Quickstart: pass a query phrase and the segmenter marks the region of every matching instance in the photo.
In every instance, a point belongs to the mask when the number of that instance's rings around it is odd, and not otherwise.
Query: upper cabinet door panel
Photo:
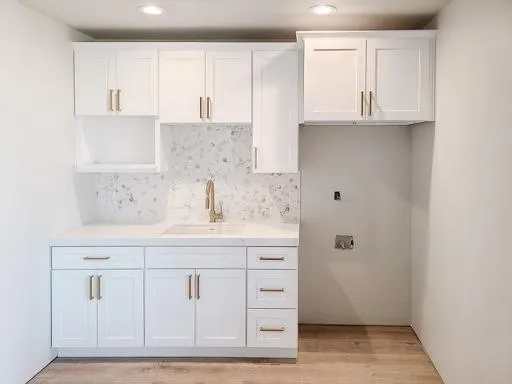
[[[364,107],[362,101],[362,94],[365,90],[366,50],[366,39],[352,38],[313,38],[305,41],[304,86],[304,118],[305,122],[354,121],[364,120]]]
[[[94,48],[81,48],[75,50],[75,114],[83,116],[100,116],[114,113],[111,96],[116,86],[115,81],[115,51],[103,49],[99,49]]]
[[[160,119],[161,123],[197,123],[202,122],[206,118],[205,81],[205,55],[204,51],[160,51],[159,68],[160,72],[159,87]]]
[[[118,113],[122,115],[142,116],[147,115],[158,115],[158,52],[155,50],[119,50],[117,56],[117,79],[116,108]]]
[[[368,44],[367,58],[368,56],[367,71],[368,98],[372,94],[371,107],[368,111],[369,120],[384,121],[417,121],[433,119],[433,98],[432,89],[433,79],[431,61],[431,40],[427,39],[369,39]]]
[[[206,58],[206,76],[207,118],[210,121],[218,123],[251,123],[251,51],[226,51],[212,52],[208,51]]]
[[[299,124],[298,59],[298,51],[260,51],[253,54],[253,79],[254,83],[253,98],[253,138],[254,144],[253,173],[294,173],[298,171],[298,128]]]

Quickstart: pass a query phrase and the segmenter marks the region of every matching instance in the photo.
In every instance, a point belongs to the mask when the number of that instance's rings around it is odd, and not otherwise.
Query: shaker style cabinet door
[[[246,270],[215,270],[196,270],[196,347],[241,347],[246,345]]]
[[[299,128],[298,51],[254,51],[253,57],[253,173],[298,173],[298,132]]]
[[[76,49],[74,58],[75,64],[75,114],[78,116],[100,116],[114,114],[114,94],[116,86],[115,72],[116,58],[116,52],[105,48],[87,47],[81,47]]]
[[[55,348],[72,348],[89,347],[93,348],[97,347],[97,302],[95,298],[95,279],[96,271],[92,271],[82,270],[78,271],[68,270],[52,271],[52,346]]]
[[[360,121],[365,119],[365,100],[366,50],[366,38],[338,38],[326,37],[307,39],[305,43],[304,81],[304,122],[325,122]]]
[[[206,55],[206,117],[208,121],[219,123],[251,123],[251,93],[252,89],[251,56],[251,51],[208,51]]]
[[[195,271],[183,269],[157,269],[146,271],[145,314],[145,345],[153,347],[193,347],[195,342]]]
[[[158,51],[154,50],[119,50],[117,56],[117,84],[115,98],[115,106],[116,112],[120,115],[141,116],[154,115],[158,115]]]
[[[159,89],[160,119],[161,123],[199,123],[205,121],[206,117],[206,108],[205,91],[206,87],[205,68],[206,62],[204,51],[160,51],[159,66]]]
[[[367,45],[367,71],[368,119],[378,121],[424,121],[433,119],[433,79],[431,47],[432,41],[428,39],[398,39],[369,39]]]
[[[97,272],[98,321],[98,347],[139,347],[144,345],[144,315],[143,311],[144,307],[143,298],[143,270],[106,270]]]

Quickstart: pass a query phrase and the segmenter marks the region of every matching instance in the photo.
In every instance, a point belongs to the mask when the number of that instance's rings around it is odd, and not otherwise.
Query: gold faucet
[[[207,182],[206,189],[206,203],[205,205],[206,209],[209,209],[209,221],[210,223],[214,223],[218,221],[223,219],[223,214],[222,212],[218,213],[216,213],[215,208],[215,196],[214,183],[211,179]]]

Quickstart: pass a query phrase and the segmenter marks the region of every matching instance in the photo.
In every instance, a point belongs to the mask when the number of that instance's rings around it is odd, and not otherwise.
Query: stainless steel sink
[[[210,224],[206,225],[176,225],[172,226],[163,232],[162,234],[177,235],[235,235],[244,233],[246,226],[244,225],[237,225],[215,224]]]

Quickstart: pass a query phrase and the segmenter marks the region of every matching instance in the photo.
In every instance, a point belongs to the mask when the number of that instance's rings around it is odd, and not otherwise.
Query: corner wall
[[[1,0],[0,5],[0,133],[0,173],[2,177],[0,192],[0,291],[2,295],[2,309],[0,313],[0,384],[23,384],[54,358],[50,348],[50,262],[48,241],[53,232],[81,224],[73,179],[74,149],[73,108],[73,53],[70,41],[83,36],[12,0]]]
[[[453,0],[438,18],[439,34],[437,48],[437,114],[435,126],[427,124],[415,127],[413,134],[412,206],[413,326],[446,384],[509,384],[512,379],[512,256],[510,250],[512,235],[512,127],[510,114],[512,103],[510,93],[512,89],[512,2],[508,0]]]

